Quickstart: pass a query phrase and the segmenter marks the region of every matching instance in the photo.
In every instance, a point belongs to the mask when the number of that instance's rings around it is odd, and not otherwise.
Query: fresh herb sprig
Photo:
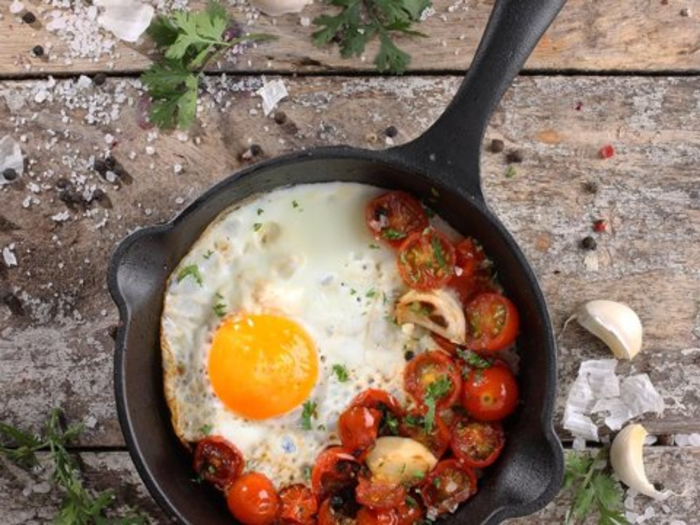
[[[186,127],[190,125],[196,116],[199,83],[207,66],[229,48],[243,43],[264,41],[273,39],[272,35],[260,34],[237,35],[241,30],[228,15],[225,8],[217,1],[210,0],[207,9],[198,12],[178,11],[169,16],[159,15],[148,28],[147,33],[155,43],[158,51],[163,54],[163,59],[153,65],[140,77],[151,99],[150,122],[161,128]]]
[[[434,422],[436,413],[436,404],[439,399],[449,393],[452,388],[452,382],[448,377],[444,376],[428,385],[424,398],[424,402],[427,408],[424,418],[425,430],[428,434],[432,432]]]
[[[608,466],[608,449],[601,449],[596,456],[581,455],[573,453],[568,456],[565,474],[564,490],[571,490],[573,496],[571,508],[567,511],[565,525],[571,525],[582,522],[596,509],[599,517],[598,525],[630,525],[624,514],[623,493],[619,482],[612,478]]]
[[[53,521],[57,525],[129,525],[146,524],[147,520],[139,515],[113,519],[105,517],[104,513],[114,500],[113,492],[108,490],[92,495],[83,485],[77,463],[67,449],[67,445],[75,440],[83,430],[82,425],[76,424],[65,427],[61,409],[53,409],[45,429],[43,438],[0,422],[0,436],[11,440],[17,446],[13,447],[0,446],[0,452],[8,459],[25,468],[35,467],[41,464],[36,454],[39,450],[48,450],[49,463],[53,464],[52,480],[64,493],[62,505]]]
[[[432,5],[431,0],[328,0],[331,5],[341,8],[340,14],[332,15],[322,15],[314,20],[314,24],[320,27],[313,35],[313,40],[316,45],[325,45],[331,43],[337,43],[343,58],[362,55],[367,44],[377,36],[380,46],[373,62],[379,71],[401,74],[405,71],[411,59],[410,55],[398,48],[392,39],[397,34],[412,36],[426,36],[412,28],[413,23],[418,22],[424,10]]]
[[[312,423],[312,418],[317,418],[317,403],[314,401],[307,401],[303,404],[302,411],[302,419],[301,426],[303,430],[311,430],[313,426]]]
[[[337,378],[339,382],[344,383],[349,380],[349,374],[348,370],[346,366],[341,364],[334,364],[332,367],[332,372]]]

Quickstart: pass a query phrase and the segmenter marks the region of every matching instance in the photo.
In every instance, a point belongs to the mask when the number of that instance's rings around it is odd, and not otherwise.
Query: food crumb
[[[510,152],[506,155],[506,160],[509,164],[518,163],[522,163],[524,159],[524,154],[522,150],[518,149]]]

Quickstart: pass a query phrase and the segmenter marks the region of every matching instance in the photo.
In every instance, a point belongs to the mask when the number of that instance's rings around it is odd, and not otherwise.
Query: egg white
[[[429,336],[418,330],[409,334],[393,323],[394,301],[405,289],[397,270],[395,251],[374,239],[366,226],[364,212],[367,202],[385,190],[365,185],[346,183],[326,183],[294,186],[259,195],[222,213],[206,230],[172,274],[165,293],[161,330],[165,389],[175,431],[182,442],[197,442],[208,433],[225,437],[242,451],[249,469],[263,472],[279,487],[294,482],[305,482],[305,471],[323,448],[337,441],[337,418],[356,394],[370,387],[385,389],[403,400],[402,377],[406,350],[419,351],[433,345]],[[209,381],[207,367],[212,337],[222,320],[213,309],[220,302],[228,314],[278,314],[298,322],[315,341],[319,358],[319,378],[309,398],[318,405],[311,432],[301,428],[301,406],[282,416],[266,420],[250,421],[229,410],[216,396]],[[201,277],[201,286],[192,275],[178,279],[181,270],[195,264]],[[334,365],[346,366],[350,379],[342,383],[332,371]]]

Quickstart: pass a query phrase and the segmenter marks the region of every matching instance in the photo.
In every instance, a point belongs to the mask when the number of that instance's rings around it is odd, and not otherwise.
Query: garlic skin
[[[132,43],[136,43],[149,26],[155,13],[154,8],[150,5],[145,4],[139,0],[94,0],[93,4],[97,7],[101,7],[105,9],[98,17],[97,21],[100,26],[111,32],[120,39]]]
[[[310,4],[312,0],[251,0],[251,4],[265,14],[274,17],[289,13],[296,13],[301,12],[306,5]]]
[[[575,318],[581,326],[599,338],[609,347],[616,358],[630,360],[641,351],[643,330],[641,322],[637,314],[628,305],[608,300],[594,300],[581,305],[575,313]]]
[[[659,493],[648,480],[645,471],[643,456],[643,448],[645,439],[648,434],[645,428],[639,424],[629,424],[614,439],[610,452],[610,461],[616,475],[629,487],[640,493],[661,501],[666,499],[673,494],[669,489]]]

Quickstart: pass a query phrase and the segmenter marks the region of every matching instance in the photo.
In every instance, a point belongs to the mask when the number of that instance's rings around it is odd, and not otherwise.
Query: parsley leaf
[[[221,302],[217,302],[213,307],[213,310],[216,315],[221,318],[225,317],[227,313],[227,307],[225,303]]]
[[[397,47],[391,38],[398,33],[410,36],[424,36],[423,34],[411,29],[412,24],[419,21],[422,12],[431,5],[431,0],[328,0],[331,5],[341,8],[340,12],[334,15],[322,15],[313,21],[319,28],[313,35],[313,42],[318,46],[338,42],[342,58],[362,55],[368,43],[375,37],[379,38],[380,47],[373,62],[379,71],[401,74],[405,71],[412,57]]]
[[[0,446],[0,453],[4,454],[8,459],[26,468],[30,468],[38,465],[39,463],[35,453],[40,449],[46,446],[37,436],[20,430],[0,422],[0,435],[14,442],[15,447],[8,447]]]
[[[405,238],[406,234],[390,228],[385,228],[387,229],[382,230],[381,234],[385,239],[390,240],[400,240]]]
[[[213,427],[209,424],[205,424],[200,428],[201,434],[202,432],[205,436],[209,436],[211,433]]]
[[[491,360],[483,357],[474,351],[470,350],[463,350],[458,348],[457,351],[458,356],[467,364],[469,368],[478,370],[490,368],[492,364]]]
[[[570,525],[583,522],[594,510],[598,511],[600,525],[630,525],[624,515],[623,498],[623,492],[619,483],[611,477],[608,467],[608,449],[602,449],[595,457],[572,453],[568,456],[565,474],[564,490],[573,491],[572,504],[566,515],[566,524]]]
[[[234,25],[223,6],[218,1],[210,0],[208,7],[202,12],[175,11],[170,17],[158,15],[146,31],[163,55],[162,61],[155,63],[140,77],[151,98],[150,121],[160,128],[187,127],[194,119],[196,114],[199,83],[203,75],[203,71],[209,63],[233,46],[245,42],[268,40],[274,37],[261,34],[251,34],[236,38],[226,38],[226,31]]]
[[[345,365],[337,364],[332,365],[332,371],[336,376],[339,382],[343,383],[349,381],[349,374],[347,369]]]
[[[307,401],[303,404],[302,417],[302,423],[301,425],[303,430],[312,430],[312,423],[311,419],[317,417],[317,403],[314,401]]]
[[[437,236],[432,236],[431,241],[431,246],[435,257],[440,267],[445,273],[450,274],[452,273],[452,269],[448,267],[445,257],[443,248],[441,242]]]
[[[444,376],[439,379],[431,383],[427,388],[424,397],[424,403],[428,409],[424,417],[425,429],[426,433],[431,433],[433,428],[436,412],[436,406],[437,400],[447,394],[453,388],[452,381],[446,376]]]
[[[177,282],[179,283],[187,277],[190,276],[196,281],[199,286],[203,286],[203,280],[201,274],[197,265],[195,263],[190,265],[186,266],[180,270],[177,276]]]
[[[382,433],[395,436],[399,434],[399,421],[397,417],[393,413],[386,411],[383,418],[382,427]]]

